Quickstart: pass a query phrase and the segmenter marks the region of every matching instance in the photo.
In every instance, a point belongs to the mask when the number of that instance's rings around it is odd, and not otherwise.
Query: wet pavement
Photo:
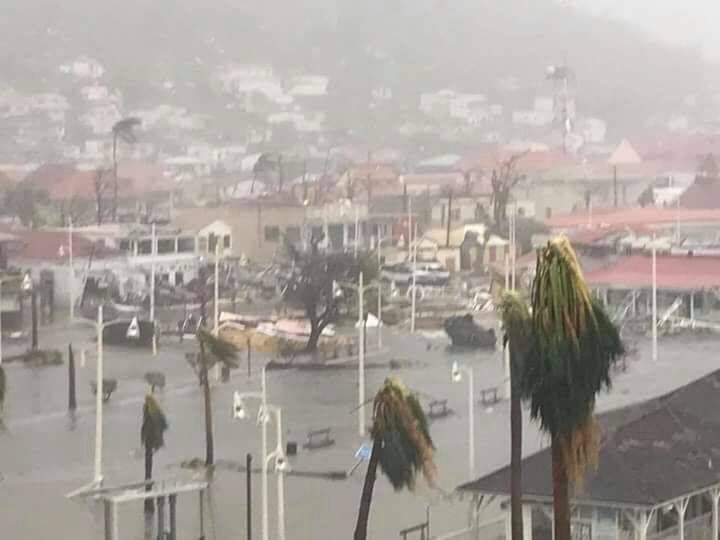
[[[65,494],[92,479],[94,427],[94,402],[89,382],[96,377],[91,329],[59,326],[41,332],[41,345],[66,350],[69,339],[77,349],[88,348],[87,365],[82,367],[77,353],[78,412],[72,417],[67,414],[67,366],[37,368],[7,364],[8,390],[5,413],[8,431],[0,436],[0,520],[5,538],[93,540],[102,537],[102,511],[96,503],[65,499]],[[467,384],[452,384],[449,370],[454,359],[473,367],[476,391],[502,383],[503,373],[499,352],[453,353],[446,348],[447,340],[385,331],[386,359],[410,360],[415,364],[405,369],[373,368],[366,373],[368,399],[387,376],[398,376],[426,402],[432,399],[447,399],[455,414],[432,423],[431,429],[437,448],[439,484],[436,490],[419,485],[415,493],[394,493],[386,480],[379,478],[371,512],[370,539],[398,538],[398,531],[423,521],[429,504],[433,535],[460,529],[467,523],[468,503],[451,494],[458,484],[468,480],[467,449]],[[142,400],[148,387],[142,378],[147,371],[161,371],[167,376],[167,388],[157,393],[170,422],[165,448],[156,454],[156,477],[192,476],[195,472],[178,466],[184,460],[204,457],[204,431],[201,392],[184,356],[195,348],[195,341],[164,340],[157,358],[139,349],[106,347],[104,376],[118,379],[119,387],[105,407],[104,484],[110,486],[142,479],[143,469],[140,434]],[[316,371],[290,370],[268,372],[269,401],[283,408],[284,439],[299,442],[298,455],[290,461],[298,473],[328,473],[348,470],[356,463],[353,454],[362,441],[357,432],[357,371],[351,368]],[[617,375],[612,392],[597,399],[599,409],[606,410],[656,396],[716,369],[717,340],[709,337],[675,337],[661,341],[659,362],[650,361],[648,343],[641,341],[638,359],[630,361],[628,372]],[[352,537],[365,468],[364,463],[347,480],[291,475],[286,478],[286,516],[288,540]],[[259,366],[269,358],[254,353],[252,377],[247,376],[244,353],[240,353],[241,365],[229,383],[217,383],[213,388],[217,461],[244,463],[246,453],[251,451],[259,467],[259,430],[254,421],[234,421],[230,414],[232,390],[259,390]],[[204,519],[207,539],[245,538],[245,474],[220,465],[214,476]],[[509,426],[507,401],[489,408],[475,407],[476,475],[481,475],[506,464],[509,458]],[[121,507],[119,527],[121,539],[144,539],[144,523],[140,502]],[[179,497],[179,540],[200,537],[196,497]],[[330,427],[336,445],[311,452],[302,448],[308,430]],[[526,417],[524,451],[528,454],[548,443]],[[253,515],[255,538],[260,538],[260,475],[254,474]],[[271,538],[275,538],[275,476],[269,478]],[[270,448],[274,447],[274,429],[270,428]]]

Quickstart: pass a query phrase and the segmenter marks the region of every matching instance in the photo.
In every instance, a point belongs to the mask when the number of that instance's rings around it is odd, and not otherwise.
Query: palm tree
[[[422,472],[429,484],[433,485],[436,473],[433,444],[429,432],[427,419],[416,396],[409,392],[398,379],[388,378],[375,397],[373,407],[373,425],[371,431],[373,445],[364,483],[357,522],[353,540],[365,540],[367,536],[367,526],[378,464],[396,491],[406,488],[413,490],[418,473]]]
[[[618,330],[610,320],[603,307],[592,295],[584,279],[574,251],[565,237],[552,238],[538,254],[535,277],[532,288],[532,343],[525,361],[521,383],[523,393],[530,401],[532,418],[539,421],[541,429],[550,434],[552,450],[552,467],[555,540],[570,540],[569,481],[581,488],[585,469],[596,465],[599,440],[599,431],[593,416],[596,394],[611,384],[610,371],[613,364],[624,351]]]
[[[118,140],[120,139],[129,144],[133,144],[138,140],[134,132],[134,128],[141,125],[141,119],[134,117],[129,117],[119,121],[113,125],[112,129],[113,145],[112,149],[113,171],[113,196],[112,219],[113,223],[117,221],[118,194],[118,173],[117,152]]]
[[[515,291],[508,291],[503,296],[500,308],[506,344],[509,348],[510,364],[510,413],[511,435],[511,479],[510,483],[511,503],[511,526],[512,540],[523,540],[522,489],[522,398],[520,384],[520,380],[525,361],[531,342],[532,332],[531,319],[527,304],[520,297]]]
[[[209,380],[209,370],[219,362],[229,367],[237,367],[236,348],[233,344],[217,337],[203,328],[199,328],[197,335],[200,351],[198,361],[197,371],[203,390],[206,437],[206,467],[214,464],[214,445],[212,415],[212,407]]]
[[[154,453],[164,446],[164,434],[168,427],[168,423],[164,413],[152,394],[147,394],[145,400],[143,407],[143,417],[141,431],[141,443],[145,450],[145,456],[144,465],[146,482],[152,480],[153,468],[153,459]],[[153,503],[151,499],[145,499],[145,512],[153,512]],[[145,485],[147,491],[151,491],[151,486],[149,483]]]
[[[4,406],[4,402],[6,395],[6,384],[7,384],[5,371],[1,364],[0,367],[0,412]]]

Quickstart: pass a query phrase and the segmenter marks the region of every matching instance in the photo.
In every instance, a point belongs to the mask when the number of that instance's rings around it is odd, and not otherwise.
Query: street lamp
[[[472,368],[461,365],[456,360],[452,365],[452,369],[451,374],[453,383],[461,382],[464,373],[468,378],[468,405],[469,427],[468,437],[469,453],[469,475],[470,479],[474,478],[475,471],[474,429],[474,377]]]
[[[151,224],[151,272],[150,295],[150,318],[153,330],[152,337],[152,352],[153,356],[157,356],[157,337],[156,339],[157,330],[155,322],[155,292],[156,270],[157,241],[156,228],[155,222]]]
[[[37,309],[37,301],[36,288],[29,272],[24,275],[21,286],[23,291],[31,295],[31,319],[32,323],[31,336],[31,349],[35,351],[38,347],[38,332]]]
[[[261,412],[267,403],[266,369],[264,365],[261,372],[261,392],[241,392],[235,391],[233,394],[233,401],[232,414],[235,419],[243,420],[247,418],[247,410],[245,406],[244,400],[249,399],[256,399],[260,401],[261,405]],[[262,476],[262,522],[263,540],[268,540],[269,536],[268,501],[267,468],[266,455],[267,457],[267,421],[258,422],[261,426]]]
[[[364,405],[365,407],[365,348],[364,340],[365,336],[364,301],[364,291],[367,289],[377,288],[379,296],[381,293],[381,287],[378,281],[364,286],[363,281],[363,272],[360,272],[357,285],[347,282],[334,282],[333,286],[336,292],[334,294],[337,296],[342,294],[340,287],[346,287],[357,291],[358,295],[358,332],[359,336],[358,351],[358,425],[359,435],[363,438],[366,434],[366,427]]]
[[[277,475],[277,501],[278,540],[285,540],[286,535],[285,528],[284,479],[284,474],[290,471],[290,466],[284,451],[282,441],[282,413],[281,408],[273,405],[265,404],[261,409],[258,416],[258,421],[264,424],[268,423],[270,414],[274,414],[276,427],[276,440],[277,442],[275,450],[264,458],[263,469],[263,473],[266,477],[268,468],[270,462],[274,460],[274,469]],[[268,540],[268,531],[264,528],[264,540]]]

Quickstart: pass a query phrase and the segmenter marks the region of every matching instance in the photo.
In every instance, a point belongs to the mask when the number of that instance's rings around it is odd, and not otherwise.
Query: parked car
[[[418,285],[428,285],[441,286],[447,284],[450,274],[440,262],[418,262],[414,265],[412,263],[405,262],[397,264],[381,266],[381,279],[399,284],[409,285],[412,280],[413,270],[413,266],[415,267],[415,280]]]

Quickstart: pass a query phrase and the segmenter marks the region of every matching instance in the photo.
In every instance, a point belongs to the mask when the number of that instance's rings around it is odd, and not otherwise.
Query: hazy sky
[[[720,1],[716,0],[570,0],[577,5],[582,6],[598,14],[614,16],[632,22],[660,39],[700,49],[706,54],[715,58],[720,58],[720,32],[716,29],[720,18]]]

